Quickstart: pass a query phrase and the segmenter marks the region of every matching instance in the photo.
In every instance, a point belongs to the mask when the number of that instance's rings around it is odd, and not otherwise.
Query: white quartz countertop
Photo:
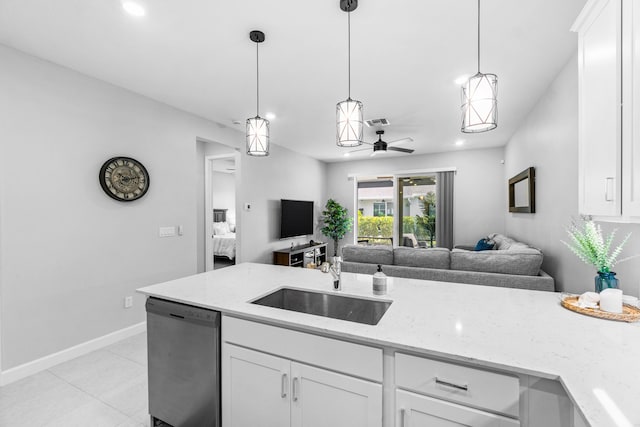
[[[291,327],[325,335],[449,358],[494,368],[559,380],[592,427],[640,426],[640,323],[626,323],[593,318],[569,311],[561,307],[558,293],[395,278],[390,277],[388,294],[381,297],[373,296],[371,289],[372,276],[347,273],[342,274],[342,294],[394,301],[378,325],[372,326],[257,305],[248,302],[281,287],[292,287],[333,292],[331,275],[315,270],[260,264],[244,263],[239,265],[141,288],[139,293],[220,311],[226,314]]]

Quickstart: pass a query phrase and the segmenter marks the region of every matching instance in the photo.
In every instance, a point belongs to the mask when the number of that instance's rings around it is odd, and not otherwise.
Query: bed
[[[231,260],[234,260],[236,255],[236,239],[235,226],[229,224],[226,219],[226,209],[214,209],[213,240],[213,248],[214,256],[221,256],[226,257]]]

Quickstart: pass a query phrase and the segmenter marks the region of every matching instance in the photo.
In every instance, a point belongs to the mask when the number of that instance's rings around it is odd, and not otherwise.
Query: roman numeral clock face
[[[126,157],[115,157],[106,161],[102,166],[99,175],[99,179],[101,186],[107,195],[118,201],[132,201],[141,198],[147,191],[149,187],[149,176],[147,171],[141,163],[134,159]]]

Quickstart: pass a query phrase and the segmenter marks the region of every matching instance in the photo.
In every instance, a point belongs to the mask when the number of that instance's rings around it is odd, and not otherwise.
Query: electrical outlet
[[[124,299],[124,308],[131,308],[133,305],[133,297],[131,296],[126,296]]]

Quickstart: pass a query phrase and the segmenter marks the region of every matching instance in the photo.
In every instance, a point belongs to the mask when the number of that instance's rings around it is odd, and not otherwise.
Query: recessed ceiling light
[[[454,81],[456,85],[461,85],[465,84],[468,80],[470,76],[471,75],[465,74],[455,79],[455,81]]]
[[[460,146],[464,145],[464,142],[466,141],[462,140],[457,140],[455,143],[456,146]]]
[[[140,17],[145,16],[146,12],[144,8],[140,4],[133,1],[123,1],[122,4],[123,9],[129,14],[133,16]]]
[[[276,117],[275,113],[270,112],[266,112],[265,114],[265,118],[268,120],[274,120]]]

